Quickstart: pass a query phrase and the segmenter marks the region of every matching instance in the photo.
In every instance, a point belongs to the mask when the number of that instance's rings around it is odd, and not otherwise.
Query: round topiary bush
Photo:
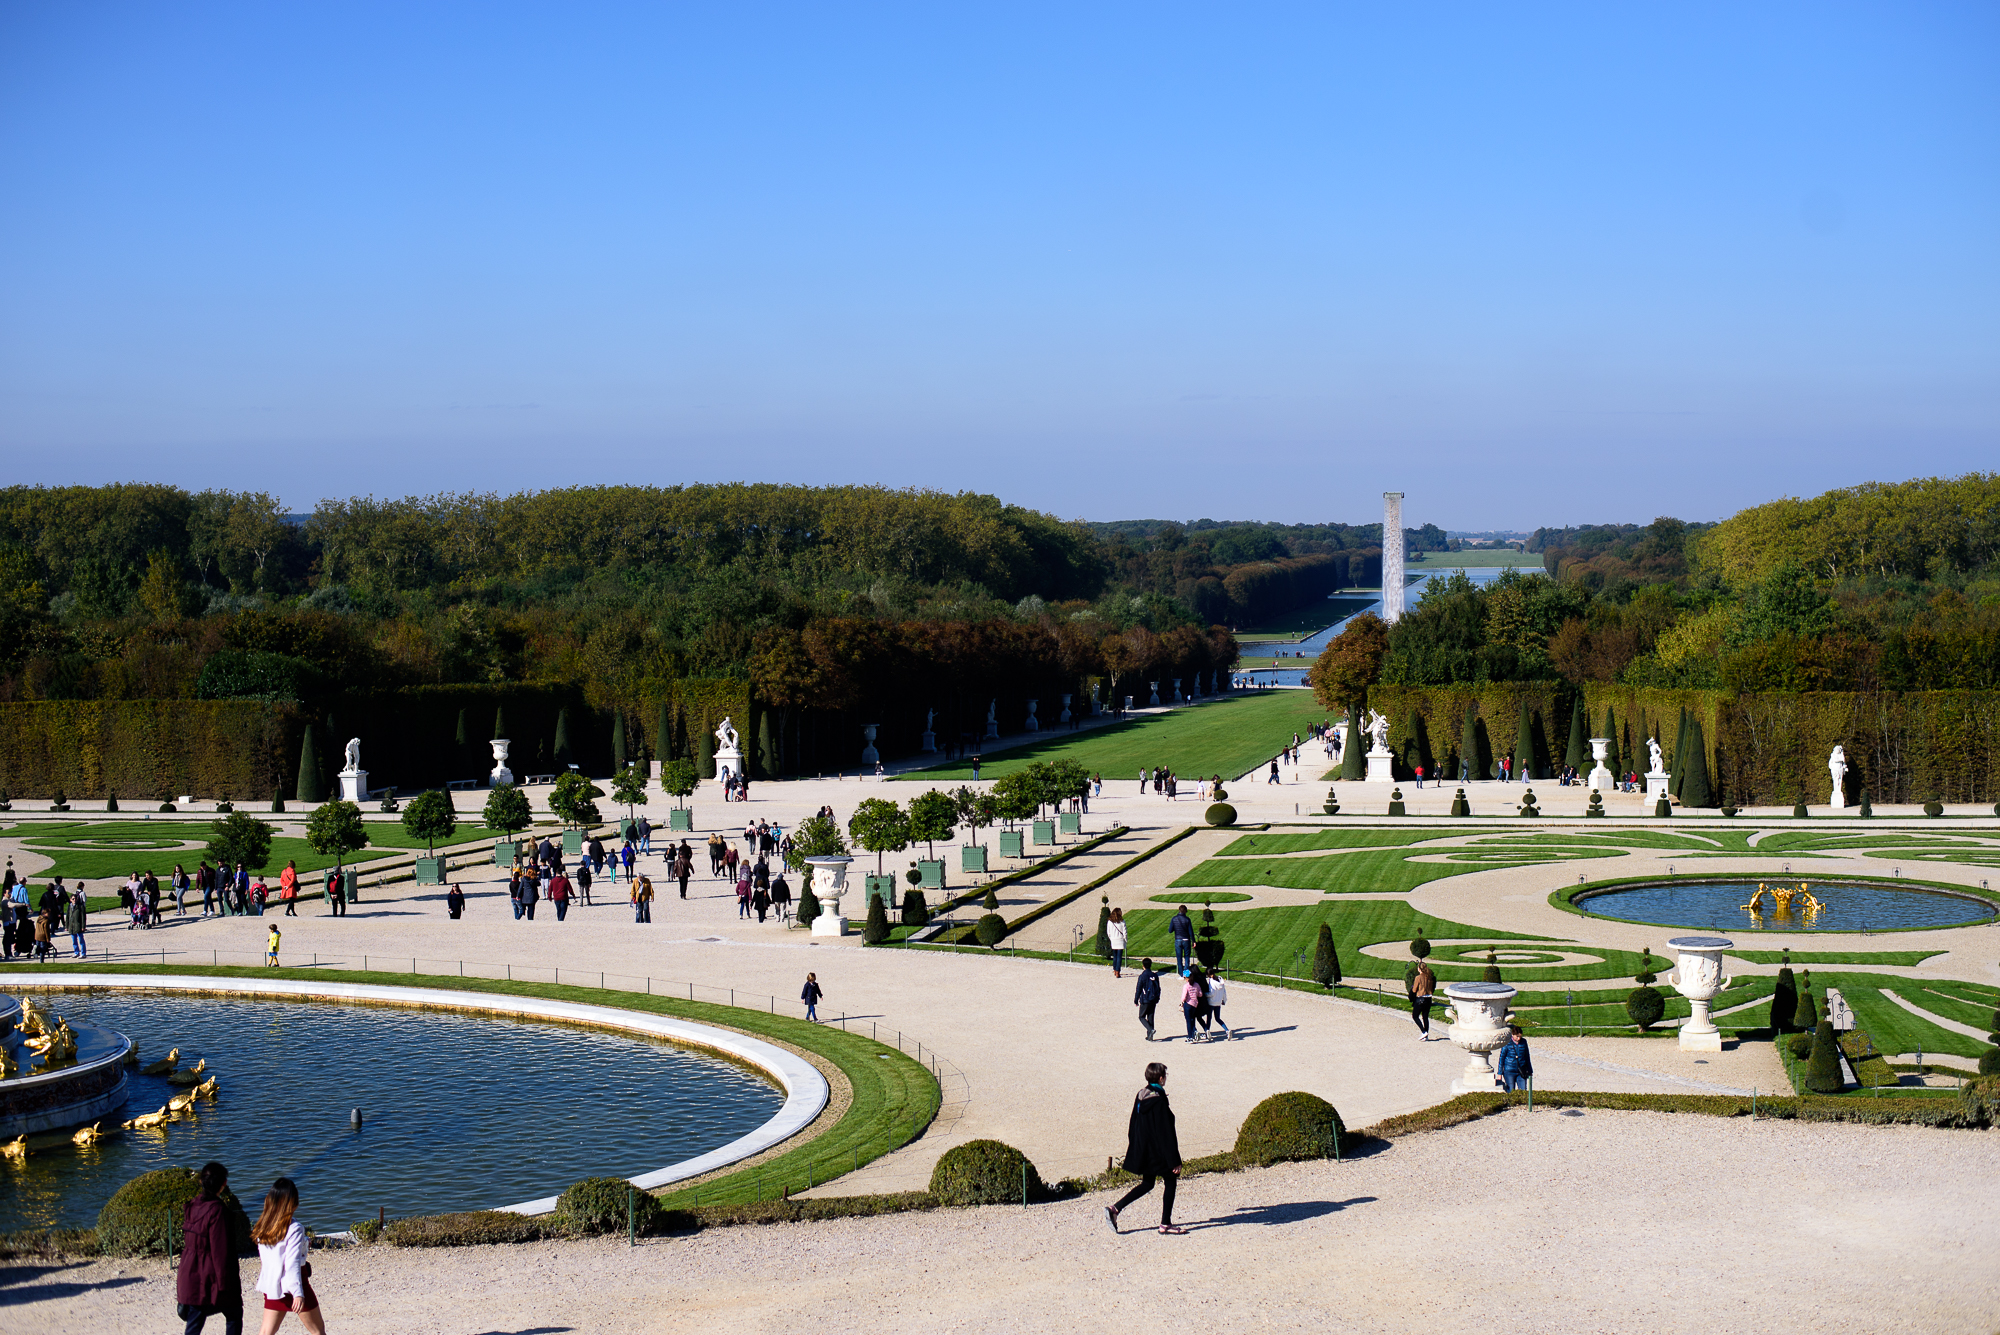
[[[1792,1034],[1787,1040],[1787,1045],[1791,1054],[1795,1059],[1804,1060],[1809,1057],[1813,1039],[1812,1034]]]
[[[1217,802],[1210,805],[1205,811],[1205,820],[1212,826],[1225,827],[1231,825],[1235,822],[1237,814],[1233,806],[1224,802]]]
[[[2000,1075],[2000,1047],[1987,1049],[1980,1057],[1978,1067],[1978,1073],[1982,1076]]]
[[[1410,943],[1410,952],[1412,956],[1420,960],[1428,956],[1431,952],[1431,943],[1424,937],[1418,936]]]
[[[986,913],[977,920],[974,930],[976,940],[982,945],[989,947],[996,946],[1005,936],[1007,932],[1006,920],[999,913]]]
[[[1337,1110],[1325,1100],[1307,1092],[1291,1091],[1270,1096],[1254,1107],[1240,1126],[1233,1153],[1241,1163],[1263,1166],[1286,1161],[1334,1158],[1339,1154],[1345,1129]]]
[[[1632,990],[1626,999],[1625,1005],[1628,1015],[1641,1031],[1647,1030],[1663,1017],[1665,1007],[1664,998],[1658,990],[1649,986],[1642,986]]]
[[[644,1232],[657,1223],[662,1212],[657,1199],[649,1191],[633,1189],[628,1180],[612,1177],[593,1177],[576,1182],[559,1197],[555,1214],[557,1220],[570,1229],[589,1234],[612,1234],[626,1231],[628,1224],[628,1203],[638,1230]]]
[[[1944,808],[1941,802],[1935,799],[1924,803],[1922,809],[1925,816],[1930,817],[1942,817]]]
[[[1023,1195],[1023,1172],[1025,1168],[1026,1191],[1031,1200],[1043,1192],[1043,1184],[1035,1167],[1022,1152],[995,1139],[977,1139],[951,1149],[940,1158],[933,1171],[929,1189],[932,1196],[945,1205],[1019,1204]]]
[[[174,1244],[178,1246],[186,1205],[200,1193],[196,1171],[185,1166],[146,1172],[124,1184],[102,1208],[96,1224],[99,1249],[107,1255],[140,1255],[165,1254],[169,1250],[167,1229],[171,1220]],[[255,1255],[255,1248],[250,1238],[250,1222],[236,1196],[226,1188],[221,1195],[232,1240],[239,1255]]]

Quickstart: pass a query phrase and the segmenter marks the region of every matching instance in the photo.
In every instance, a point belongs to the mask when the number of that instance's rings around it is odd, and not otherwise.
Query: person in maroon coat
[[[185,1335],[200,1335],[209,1316],[222,1315],[226,1335],[242,1335],[243,1309],[239,1269],[226,1204],[221,1197],[226,1188],[227,1170],[221,1163],[210,1161],[198,1172],[199,1194],[185,1206],[182,1233],[182,1254],[176,1282],[177,1313],[185,1322]]]

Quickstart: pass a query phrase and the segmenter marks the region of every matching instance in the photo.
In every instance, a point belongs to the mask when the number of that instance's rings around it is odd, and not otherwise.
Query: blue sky
[[[740,479],[972,488],[1070,516],[1372,520],[1385,487],[1407,491],[1406,519],[1461,529],[1719,516],[1760,500],[1862,481],[1994,467],[2000,439],[2000,9],[1990,4],[1086,6],[972,5],[46,4],[0,3],[0,440],[7,482],[155,480],[274,491],[298,509],[325,495]]]

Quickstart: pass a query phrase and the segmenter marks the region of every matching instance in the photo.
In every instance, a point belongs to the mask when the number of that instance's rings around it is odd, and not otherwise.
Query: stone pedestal
[[[880,757],[875,744],[880,724],[866,724],[861,726],[864,738],[864,745],[860,757],[862,765],[871,768],[879,763]]]
[[[1646,796],[1655,797],[1668,792],[1671,782],[1671,776],[1667,773],[1655,768],[1644,777],[1644,791]]]
[[[509,752],[511,741],[502,737],[490,740],[494,764],[488,778],[489,786],[515,783],[515,776],[508,766]]]
[[[812,921],[810,932],[812,936],[840,937],[846,933],[847,921],[841,912],[841,900],[845,890],[844,878],[852,859],[844,855],[807,857],[813,876],[812,889],[820,904],[821,913]]]
[[[1026,703],[1027,716],[1024,725],[1024,731],[1031,733],[1040,731],[1041,726],[1037,717],[1038,699],[1031,698]]]
[[[1393,782],[1393,753],[1385,751],[1371,751],[1366,756],[1367,767],[1366,782]]]
[[[368,795],[368,772],[364,769],[342,770],[337,777],[340,800],[359,803],[365,801]]]
[[[933,754],[937,752],[936,740],[934,731],[927,730],[921,735],[920,751],[925,754]]]
[[[1451,1093],[1492,1092],[1499,1084],[1490,1056],[1506,1043],[1508,1035],[1506,1016],[1517,989],[1503,983],[1471,982],[1447,984],[1442,991],[1454,1007],[1456,1017],[1448,1031],[1449,1040],[1468,1053],[1468,1062],[1460,1077],[1451,1084]]]
[[[1149,707],[1160,707],[1161,701],[1158,692],[1158,682],[1153,682],[1149,684],[1150,694]]]
[[[1728,986],[1729,981],[1722,976],[1722,952],[1733,947],[1733,940],[1715,936],[1687,936],[1669,939],[1667,944],[1677,952],[1677,964],[1666,980],[1691,1004],[1692,1015],[1679,1029],[1679,1045],[1683,1050],[1717,1052],[1722,1048],[1720,1031],[1710,1018],[1709,1007],[1714,997]]]
[[[1614,791],[1617,781],[1605,764],[1608,754],[1609,738],[1590,738],[1594,765],[1585,781],[1585,786],[1601,794]]]
[[[742,777],[745,772],[743,754],[738,746],[724,746],[717,750],[714,757],[717,777],[720,777],[725,769],[733,776]]]

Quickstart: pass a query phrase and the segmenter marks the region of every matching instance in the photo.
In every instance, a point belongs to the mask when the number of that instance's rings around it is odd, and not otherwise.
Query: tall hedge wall
[[[263,799],[294,777],[299,720],[291,708],[247,700],[39,701],[0,704],[0,786],[16,797],[44,799],[59,791],[74,799],[101,800],[108,791],[133,804],[189,793],[205,798]]]
[[[1440,773],[1449,782],[1459,775],[1467,708],[1476,711],[1475,744],[1478,750],[1469,767],[1473,778],[1496,778],[1498,758],[1514,754],[1522,704],[1529,710],[1533,767],[1527,778],[1547,779],[1566,753],[1574,693],[1567,683],[1558,682],[1470,684],[1424,687],[1377,685],[1369,689],[1369,708],[1387,713],[1391,723],[1389,738],[1399,779],[1413,776],[1415,764],[1423,763],[1428,777]]]

